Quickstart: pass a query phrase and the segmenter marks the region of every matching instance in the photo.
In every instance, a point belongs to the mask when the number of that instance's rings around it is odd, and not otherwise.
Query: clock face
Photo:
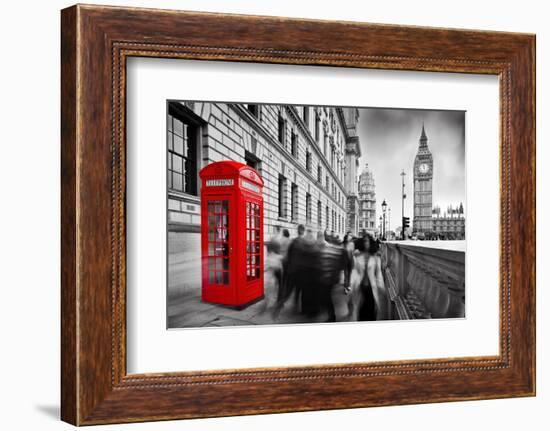
[[[429,165],[426,163],[421,163],[419,167],[419,172],[423,174],[424,174],[428,173],[429,169]]]

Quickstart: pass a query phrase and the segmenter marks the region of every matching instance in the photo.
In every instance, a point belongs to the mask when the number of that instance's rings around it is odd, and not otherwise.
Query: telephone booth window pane
[[[248,281],[253,281],[260,278],[260,249],[259,245],[260,235],[260,205],[253,202],[247,202],[246,206],[246,276]]]
[[[229,260],[228,227],[229,220],[228,215],[228,201],[223,200],[208,201],[207,209],[208,227],[208,257],[209,283],[216,285],[225,285],[229,284],[229,268],[230,264]]]

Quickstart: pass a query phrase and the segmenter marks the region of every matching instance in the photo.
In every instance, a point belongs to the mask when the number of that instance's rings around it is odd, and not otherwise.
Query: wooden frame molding
[[[62,252],[61,393],[61,416],[64,421],[77,425],[329,409],[535,395],[535,35],[264,17],[79,5],[62,11],[61,40],[61,130]],[[501,214],[500,219],[500,352],[498,356],[274,368],[127,375],[126,368],[126,243],[125,239],[126,143],[126,59],[132,56],[208,60],[340,66],[360,68],[493,74],[500,77]]]

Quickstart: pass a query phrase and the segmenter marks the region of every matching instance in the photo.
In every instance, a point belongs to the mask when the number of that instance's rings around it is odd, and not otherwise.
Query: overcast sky
[[[358,129],[362,153],[360,161],[360,173],[367,162],[373,173],[376,186],[377,209],[377,218],[382,214],[381,205],[384,198],[391,209],[391,230],[401,225],[401,178],[400,174],[403,168],[405,172],[405,187],[407,198],[405,202],[405,216],[410,217],[412,227],[413,205],[413,171],[414,159],[417,152],[423,121],[428,139],[428,146],[432,154],[434,163],[433,190],[433,206],[439,205],[443,212],[449,204],[455,206],[462,202],[465,208],[465,116],[463,111],[442,111],[395,109],[361,108]]]

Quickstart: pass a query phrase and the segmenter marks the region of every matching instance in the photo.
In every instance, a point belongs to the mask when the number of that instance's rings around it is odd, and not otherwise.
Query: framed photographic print
[[[535,36],[520,34],[80,5],[62,10],[62,420],[80,425],[526,396],[535,394]]]

